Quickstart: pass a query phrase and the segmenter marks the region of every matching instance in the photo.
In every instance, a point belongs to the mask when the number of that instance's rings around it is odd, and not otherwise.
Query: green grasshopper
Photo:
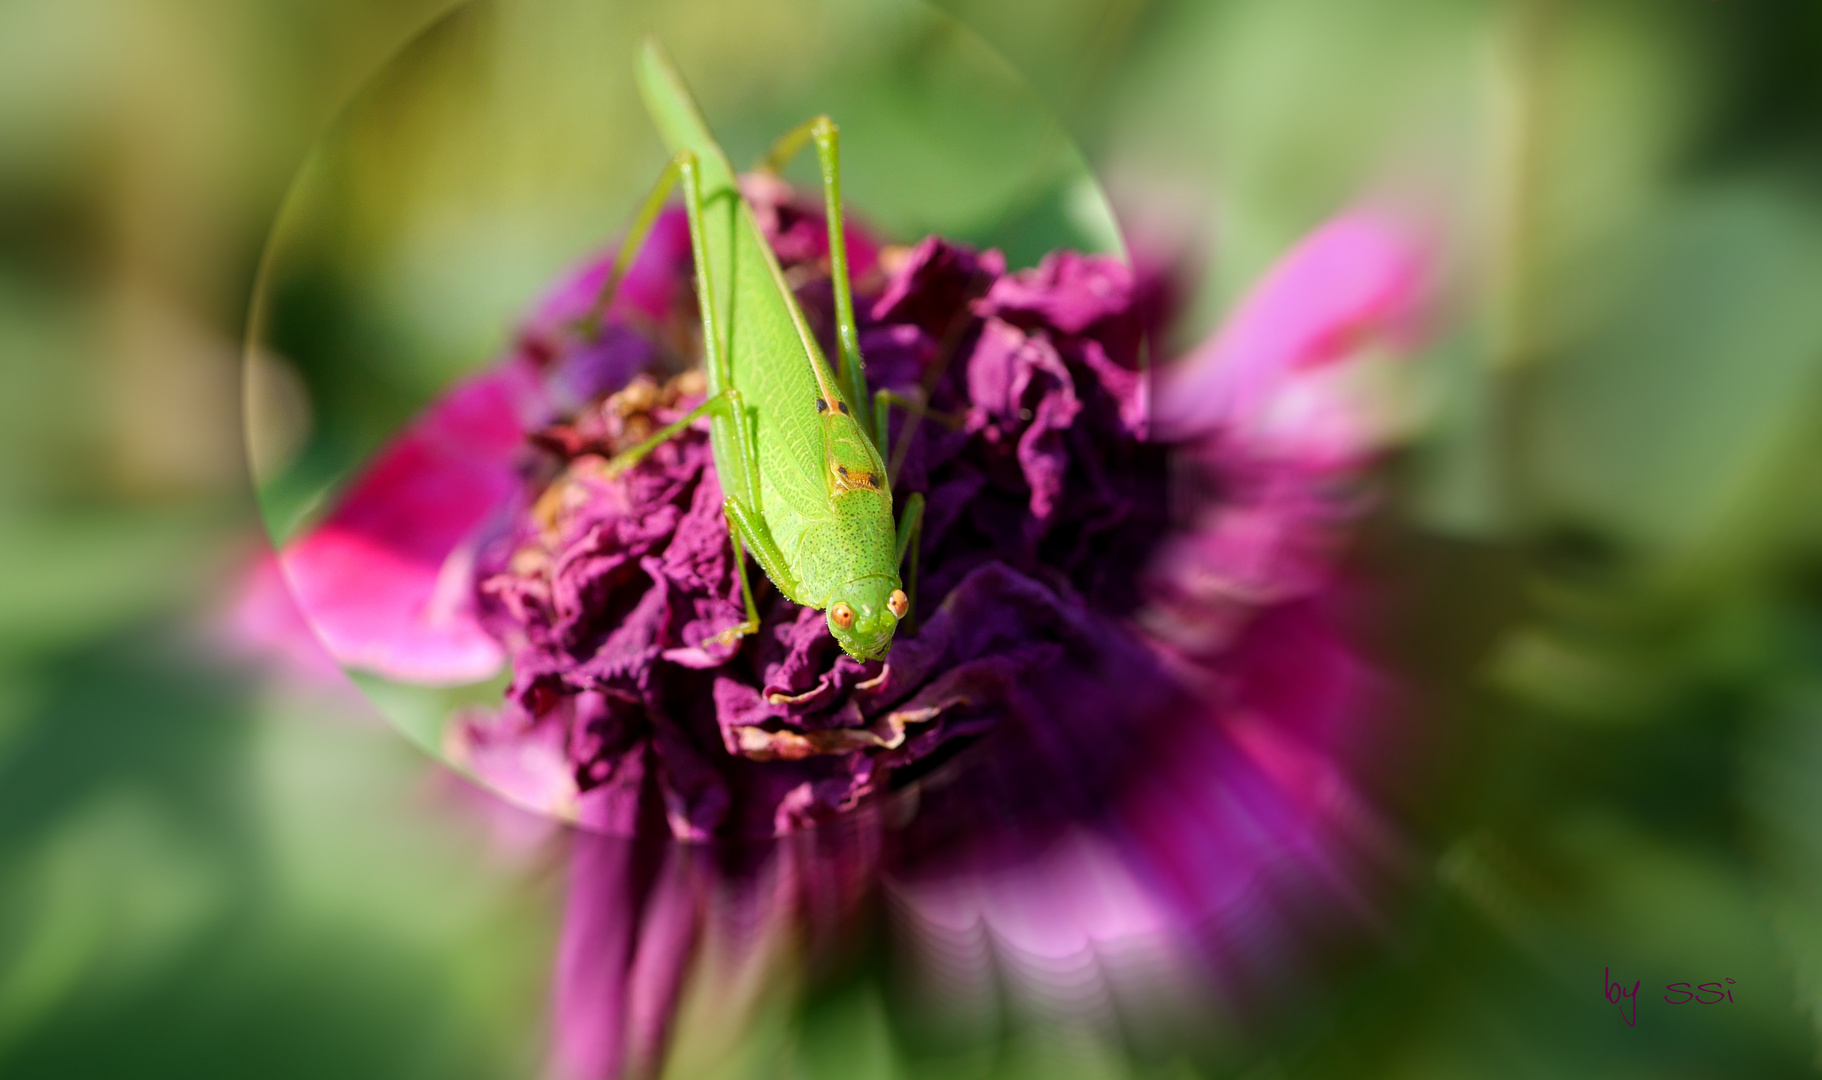
[[[861,660],[883,657],[912,606],[898,570],[910,550],[913,590],[923,507],[922,495],[909,495],[895,527],[888,470],[881,449],[889,404],[911,405],[883,390],[870,401],[859,350],[840,205],[837,127],[823,115],[779,138],[761,166],[776,172],[813,140],[821,168],[838,330],[838,366],[832,371],[736,183],[736,176],[678,73],[654,41],[647,40],[638,61],[638,86],[655,124],[673,156],[628,232],[603,292],[605,301],[636,255],[673,188],[681,182],[690,231],[709,395],[699,408],[612,459],[610,472],[624,470],[705,415],[711,419],[711,439],[746,617],[719,637],[725,644],[757,631],[760,621],[741,548],[748,550],[782,594],[799,604],[825,611],[829,629],[846,653]]]

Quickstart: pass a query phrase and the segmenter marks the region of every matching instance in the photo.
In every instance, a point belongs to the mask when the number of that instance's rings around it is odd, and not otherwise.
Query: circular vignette
[[[474,709],[496,707],[511,678],[500,643],[483,632],[448,633],[475,551],[470,541],[515,497],[523,462],[500,468],[538,420],[539,396],[504,372],[554,286],[611,247],[662,167],[665,153],[636,96],[631,59],[645,34],[656,34],[674,54],[734,162],[754,161],[778,134],[822,111],[843,129],[843,196],[857,226],[884,243],[912,244],[928,234],[1003,254],[1010,269],[1033,264],[1053,248],[1123,254],[1112,212],[1081,154],[1010,66],[949,17],[909,0],[868,6],[810,2],[772,9],[761,23],[732,3],[609,4],[490,1],[459,6],[406,45],[356,95],[305,160],[276,220],[257,274],[246,349],[247,439],[261,516],[282,553],[316,540],[363,492],[386,494],[387,471],[409,470],[422,479],[408,498],[369,498],[321,561],[344,568],[327,583],[281,555],[280,570],[313,633],[390,720],[419,745],[519,804],[550,811],[550,799],[451,758],[451,728]],[[414,612],[415,627],[375,626],[330,610],[350,586],[381,605]],[[815,178],[813,159],[788,172],[806,191]]]

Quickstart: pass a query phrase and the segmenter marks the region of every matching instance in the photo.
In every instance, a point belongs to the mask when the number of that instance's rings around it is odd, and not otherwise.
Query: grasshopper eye
[[[855,614],[852,608],[845,602],[839,602],[830,609],[830,617],[834,624],[843,630],[848,630],[853,626],[855,619]]]
[[[895,618],[902,620],[909,611],[909,600],[903,589],[895,589],[888,598],[887,606]]]

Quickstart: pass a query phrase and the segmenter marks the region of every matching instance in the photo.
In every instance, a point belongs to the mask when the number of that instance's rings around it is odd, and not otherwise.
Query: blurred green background
[[[1231,1063],[1136,1062],[1061,1039],[1034,1039],[961,1067],[919,1058],[857,994],[829,996],[804,1022],[801,1075],[1423,1077],[1811,1075],[1822,1013],[1822,136],[1822,7],[1782,0],[955,0],[940,6],[1005,56],[1081,145],[1138,250],[1202,269],[1173,345],[1195,342],[1298,235],[1362,198],[1394,204],[1433,225],[1446,300],[1418,373],[1427,426],[1395,465],[1397,500],[1362,543],[1362,559],[1398,585],[1400,616],[1379,647],[1421,690],[1422,755],[1367,779],[1419,852],[1418,888],[1379,941]],[[225,656],[219,615],[263,536],[242,448],[240,346],[261,250],[293,177],[358,88],[451,5],[393,0],[0,0],[0,1076],[531,1076],[543,1062],[546,984],[562,889],[561,840],[449,780],[354,693]],[[455,372],[477,364],[551,264],[598,241],[657,149],[647,145],[573,236],[498,227],[499,271],[453,347],[440,318],[371,326],[346,309],[318,329],[380,335]],[[437,387],[399,384],[354,421],[311,396],[325,378],[310,356],[272,356],[260,455],[287,463],[321,445],[370,446]],[[725,55],[789,49],[804,5],[725,2],[702,36]],[[962,214],[982,236],[1055,236],[1067,219],[1003,191]],[[538,171],[561,140],[547,130],[450,150]],[[1652,987],[1734,978],[1734,1005],[1672,1010]],[[755,132],[807,92],[788,66],[752,91]],[[1602,969],[1644,984],[1636,1028],[1600,997]],[[455,86],[419,97],[419,110],[456,109],[489,86]],[[424,227],[470,249],[458,200]],[[865,107],[883,116],[922,105],[903,87]],[[582,168],[565,180],[577,200],[600,175]],[[918,41],[885,40],[883,52],[916,57]]]

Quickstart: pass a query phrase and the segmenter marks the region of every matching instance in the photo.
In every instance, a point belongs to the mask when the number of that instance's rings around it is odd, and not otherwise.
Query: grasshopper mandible
[[[673,156],[627,233],[603,293],[607,297],[630,265],[672,190],[680,182],[689,225],[709,393],[703,405],[611,460],[610,471],[624,470],[704,416],[710,417],[712,445],[746,618],[720,636],[727,643],[758,630],[759,618],[742,551],[749,551],[780,592],[798,604],[825,611],[829,630],[847,653],[862,661],[884,656],[912,605],[898,571],[908,551],[913,590],[924,500],[909,495],[895,526],[889,475],[881,449],[889,403],[911,404],[884,391],[870,400],[859,351],[840,202],[837,127],[824,115],[780,137],[761,166],[776,172],[807,144],[814,141],[821,169],[837,322],[838,364],[832,371],[737,184],[734,172],[681,78],[655,41],[647,40],[638,59],[637,83],[655,124]]]

